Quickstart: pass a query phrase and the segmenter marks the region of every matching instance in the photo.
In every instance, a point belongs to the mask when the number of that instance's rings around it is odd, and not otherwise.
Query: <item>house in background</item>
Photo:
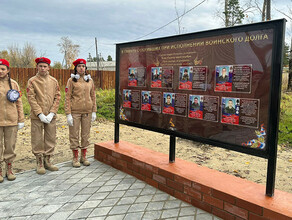
[[[115,71],[115,61],[99,61],[99,66],[98,70],[111,71]],[[86,67],[87,65],[88,70],[97,70],[97,62],[87,62]]]

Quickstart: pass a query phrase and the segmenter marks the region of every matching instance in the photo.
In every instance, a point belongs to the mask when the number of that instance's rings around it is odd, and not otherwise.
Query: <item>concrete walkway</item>
[[[207,219],[217,220],[220,219],[177,199],[133,177],[100,162],[90,158],[91,166],[87,167],[73,168],[70,162],[62,163],[57,166],[61,169],[56,172],[48,172],[43,176],[36,174],[35,170],[25,172],[17,175],[17,180],[10,182],[5,178],[4,182],[0,184],[0,219],[27,219],[31,220],[35,219],[39,220],[48,219],[52,220],[73,219],[96,219],[116,220],[129,219],[135,220],[144,219],[178,219],[180,220]]]

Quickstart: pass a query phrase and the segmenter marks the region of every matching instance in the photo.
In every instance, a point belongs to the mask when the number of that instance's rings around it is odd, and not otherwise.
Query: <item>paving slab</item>
[[[219,218],[208,213],[163,192],[134,177],[115,169],[112,167],[95,160],[92,157],[88,159],[92,164],[88,167],[82,166],[79,168],[73,168],[70,161],[65,163],[57,164],[59,171],[53,172],[48,171],[43,175],[36,174],[35,170],[27,171],[22,173],[16,174],[17,177],[15,181],[9,181],[5,178],[4,182],[0,184],[0,219],[47,219],[51,220],[55,219],[59,220],[72,219],[118,220],[161,219],[177,219],[181,220],[196,219],[202,220],[206,219],[215,220],[219,220]]]

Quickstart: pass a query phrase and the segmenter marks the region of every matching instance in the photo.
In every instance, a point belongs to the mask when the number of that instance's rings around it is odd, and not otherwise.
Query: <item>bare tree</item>
[[[64,56],[63,63],[65,60],[65,65],[61,64],[67,69],[69,69],[71,66],[73,61],[77,58],[79,51],[80,46],[76,44],[73,44],[72,40],[69,39],[69,37],[61,37],[61,40],[59,44],[57,44],[60,48],[60,52],[64,54]]]
[[[262,2],[261,4],[258,0],[254,0],[254,3],[255,7],[261,15],[261,21],[266,21],[267,19],[267,0],[262,0]],[[262,7],[261,5],[262,3]]]
[[[292,26],[291,24],[290,31],[288,31],[289,36],[290,34],[291,41],[289,53],[289,69],[288,82],[287,91],[292,91],[292,36],[291,29],[292,31]],[[291,17],[292,12],[292,8],[288,6],[287,5],[288,11],[288,13],[286,13],[282,11],[275,8],[277,11],[283,15],[292,22],[292,15]]]
[[[16,67],[29,68],[35,67],[35,63],[34,61],[36,57],[36,51],[35,47],[31,44],[30,43],[26,43],[22,49],[17,45],[12,45],[8,47],[8,50],[4,50],[0,52],[0,57],[6,59],[10,62],[10,66],[12,67]]]
[[[21,49],[17,46],[19,45],[12,45],[8,47],[9,57],[9,61],[11,66],[14,67],[21,67],[21,60],[20,62],[21,56]]]
[[[180,17],[179,12],[177,6],[177,2],[178,1],[174,0],[174,5],[177,18],[178,28],[178,34],[181,34],[183,29],[183,27],[181,27],[181,23],[182,23],[183,16]],[[184,0],[184,9],[182,15],[185,14],[186,10],[186,0]]]
[[[20,64],[23,68],[24,67],[30,68],[35,67],[35,61],[34,61],[36,57],[36,50],[32,44],[28,43],[27,42],[22,50],[22,51],[20,59]]]

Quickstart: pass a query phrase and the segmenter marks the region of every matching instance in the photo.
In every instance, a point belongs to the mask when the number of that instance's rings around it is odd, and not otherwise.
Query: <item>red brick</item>
[[[180,176],[175,175],[174,177],[174,181],[181,183],[186,186],[191,187],[192,186],[192,182],[189,180]]]
[[[249,220],[267,220],[269,219],[262,216],[257,215],[251,212],[249,214]]]
[[[130,163],[133,163],[133,158],[129,156],[125,155],[122,155],[122,159]]]
[[[133,165],[134,165],[138,167],[144,168],[145,164],[146,163],[133,159]]]
[[[291,217],[285,216],[277,212],[272,211],[267,209],[264,209],[263,212],[263,216],[268,218],[269,219],[285,220],[292,219]]]
[[[109,155],[112,155],[112,150],[102,147],[101,148],[100,146],[99,151],[101,151]]]
[[[184,188],[183,184],[177,182],[167,179],[166,182],[167,186],[171,187],[172,188],[181,192],[184,192]]]
[[[225,210],[235,215],[244,219],[248,219],[248,211],[244,209],[238,207],[229,203],[225,202],[224,203],[224,210]]]
[[[140,168],[140,173],[145,176],[152,179],[153,177],[153,173],[151,171],[144,169]]]
[[[263,209],[262,207],[246,201],[239,199],[236,200],[236,205],[239,207],[243,208],[247,210],[257,214],[259,215],[263,215]]]
[[[217,207],[221,209],[223,209],[223,201],[219,199],[217,199],[208,195],[203,195],[203,201],[206,202],[211,205]]]
[[[133,158],[123,154],[118,153],[114,151],[113,150],[112,155],[113,157],[121,159],[127,162],[132,163],[133,162]]]
[[[160,169],[158,170],[158,174],[167,178],[171,180],[174,180],[174,174],[168,171],[167,171]]]
[[[213,207],[212,208],[212,214],[213,214],[225,220],[234,220],[235,218],[235,216],[223,210]]]
[[[133,170],[131,171],[139,172],[140,171],[139,167],[132,165],[134,164],[128,163],[127,165],[128,169]]]
[[[152,172],[153,173],[158,174],[158,168],[148,164],[145,164],[145,169]]]
[[[111,161],[107,159],[103,159],[103,163],[105,163],[111,166],[112,164],[112,162]]]
[[[155,181],[151,178],[146,177],[145,181],[152,186],[156,188],[158,188],[158,182]]]
[[[178,198],[179,199],[188,203],[191,203],[191,197],[184,193],[178,192],[180,191],[175,191],[174,193],[174,197]]]
[[[165,192],[173,196],[174,196],[174,190],[164,185],[159,183],[158,185],[158,189],[160,189],[160,190]]]
[[[139,179],[143,181],[147,178],[139,173],[135,172],[133,172],[132,175]]]
[[[211,191],[212,191],[210,187],[205,186],[198,183],[192,182],[192,188],[198,191],[200,191],[206,194],[211,195]]]
[[[123,167],[122,166],[117,164],[118,163],[113,163],[112,166],[117,169],[120,170],[122,170]]]
[[[120,159],[122,159],[122,155],[121,154],[114,151],[112,153],[113,158],[114,157]]]
[[[124,167],[128,166],[127,165],[127,162],[123,160],[119,159],[116,159],[116,163],[121,166]]]
[[[198,200],[201,200],[202,199],[202,195],[201,192],[195,190],[189,187],[185,186],[184,189],[184,193]]]
[[[225,201],[232,204],[235,204],[235,197],[232,196],[227,194],[213,189],[212,192],[212,196]]]
[[[155,174],[153,174],[153,180],[155,180],[160,183],[165,184],[166,184],[166,178],[162,176]]]
[[[244,219],[237,216],[236,215],[235,220],[244,220]]]
[[[194,199],[192,199],[191,202],[192,205],[198,208],[206,211],[207,212],[211,213],[212,208],[211,205],[210,205],[207,203]]]
[[[107,159],[112,162],[115,163],[116,163],[116,158],[112,157],[111,155],[107,155]]]
[[[124,172],[130,175],[133,175],[133,171],[128,169],[123,169],[123,173]]]
[[[106,158],[107,157],[107,153],[106,155],[105,153],[100,151],[99,153],[98,151],[98,155],[102,158]]]

